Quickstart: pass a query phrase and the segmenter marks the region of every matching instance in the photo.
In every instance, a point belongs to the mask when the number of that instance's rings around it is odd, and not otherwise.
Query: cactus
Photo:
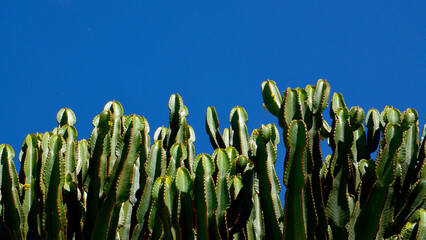
[[[48,157],[42,162],[40,182],[42,195],[42,214],[41,218],[42,224],[42,232],[41,234],[43,238],[64,239],[66,235],[67,223],[65,217],[65,210],[63,201],[63,197],[65,172],[65,162],[63,157],[64,145],[64,139],[59,135],[53,135],[49,137],[48,152]]]
[[[286,239],[424,239],[424,226],[420,220],[426,204],[426,188],[424,184],[425,146],[425,137],[418,141],[418,116],[416,110],[408,109],[402,113],[398,110],[388,106],[381,113],[374,109],[369,110],[366,116],[360,107],[347,108],[342,94],[335,93],[332,98],[330,109],[330,116],[333,121],[331,127],[323,120],[322,111],[326,108],[330,91],[327,81],[319,79],[315,87],[309,85],[304,89],[288,89],[284,92],[282,102],[278,102],[275,92],[279,92],[275,82],[269,80],[262,83],[262,94],[267,109],[277,118],[282,128],[287,152],[284,167],[284,183],[287,188],[286,194],[284,235]],[[322,159],[320,140],[326,138],[333,154]],[[376,161],[369,157],[379,148]],[[279,115],[276,109],[280,106]],[[368,130],[363,125],[363,120]]]
[[[260,203],[262,210],[264,220],[265,238],[270,239],[279,239],[283,237],[284,221],[283,223],[284,214],[279,196],[281,189],[278,178],[276,174],[274,165],[276,160],[276,145],[279,141],[277,131],[274,125],[270,125],[266,126],[262,126],[259,130],[254,132],[253,140],[254,150],[252,154],[258,180],[258,189],[260,196]]]
[[[24,215],[28,217],[25,222],[25,233],[28,238],[34,238],[38,235],[37,231],[38,227],[37,223],[38,201],[36,194],[36,187],[39,180],[39,170],[37,165],[39,158],[38,145],[37,147],[38,140],[36,134],[32,134],[27,136],[24,142],[19,156],[20,162],[24,164],[19,175],[20,179],[20,182],[24,183],[24,190],[22,206],[23,207]]]
[[[4,227],[2,230],[2,233],[5,238],[16,239],[20,239],[25,238],[25,219],[24,210],[21,203],[19,199],[19,192],[20,188],[18,180],[18,176],[16,171],[15,166],[12,160],[15,154],[12,148],[8,145],[2,144],[0,147],[0,170],[1,174],[0,183],[1,189],[2,215],[1,222]],[[28,185],[24,185],[24,189],[28,188]]]
[[[169,100],[169,126],[156,128],[151,141],[149,122],[142,116],[125,114],[120,102],[115,101],[108,102],[100,113],[93,120],[93,129],[90,139],[77,140],[76,117],[71,109],[61,109],[56,116],[58,125],[50,132],[28,135],[23,142],[19,157],[21,167],[18,177],[13,160],[15,153],[9,145],[0,144],[0,239],[255,239],[423,239],[426,234],[426,169],[425,165],[426,147],[426,124],[419,141],[418,113],[413,108],[402,112],[388,105],[381,113],[374,108],[366,112],[360,107],[347,107],[341,93],[332,94],[329,113],[333,123],[327,123],[323,117],[330,95],[330,86],[327,81],[319,79],[316,85],[293,89],[288,88],[281,94],[275,82],[269,79],[261,84],[265,108],[278,119],[285,148],[283,183],[286,188],[284,207],[279,197],[281,186],[275,170],[280,138],[278,128],[273,124],[263,125],[249,133],[247,128],[248,114],[242,106],[231,108],[228,126],[221,131],[215,107],[208,107],[205,122],[213,153],[195,153],[195,132],[186,119],[189,113],[180,95],[174,93]],[[323,159],[321,143],[325,138],[333,153]],[[374,161],[370,156],[377,151],[377,156]]]

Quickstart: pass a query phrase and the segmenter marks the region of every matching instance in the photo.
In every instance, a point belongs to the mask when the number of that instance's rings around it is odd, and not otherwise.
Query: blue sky
[[[179,92],[189,110],[188,122],[196,130],[196,153],[213,152],[204,127],[207,106],[215,106],[221,122],[221,129],[228,126],[228,118],[231,108],[238,105],[245,108],[249,117],[248,127],[250,132],[262,124],[277,123],[276,119],[262,109],[261,82],[269,78],[276,81],[282,92],[288,87],[304,87],[308,84],[315,84],[318,78],[328,79],[332,92],[342,92],[348,106],[359,106],[367,110],[374,107],[381,111],[387,104],[403,110],[409,107],[419,111],[421,125],[425,123],[426,113],[425,96],[426,22],[424,1],[307,1],[122,1],[33,0],[29,1],[0,1],[0,67],[1,95],[0,142],[12,145],[18,157],[20,147],[27,134],[52,130],[56,125],[56,113],[63,107],[71,108],[76,114],[79,139],[88,138],[92,128],[91,122],[107,102],[114,99],[122,103],[126,114],[136,113],[148,119],[153,133],[157,127],[168,124],[168,100],[171,94]],[[282,180],[282,168],[285,149],[281,141],[277,165],[278,175]]]

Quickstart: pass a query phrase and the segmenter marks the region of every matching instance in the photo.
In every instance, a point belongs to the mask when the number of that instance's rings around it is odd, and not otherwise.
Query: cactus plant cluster
[[[154,133],[151,141],[149,124],[144,117],[135,115],[125,116],[121,103],[114,101],[107,103],[102,112],[93,119],[93,129],[90,139],[77,141],[76,118],[71,109],[61,109],[57,116],[58,127],[49,133],[28,135],[23,144],[19,157],[21,168],[18,177],[13,160],[15,153],[9,145],[0,145],[1,197],[1,221],[0,238],[7,239],[127,239],[237,239],[265,235],[264,217],[258,215],[266,205],[269,210],[282,209],[279,198],[280,186],[274,169],[279,133],[274,125],[263,126],[249,137],[246,125],[248,115],[242,107],[236,107],[231,111],[229,128],[222,134],[218,131],[219,123],[214,106],[207,109],[207,130],[210,135],[215,151],[211,154],[195,154],[195,133],[187,121],[188,110],[179,94],[171,95],[169,103],[170,115],[169,127],[159,127]],[[259,184],[253,161],[264,162],[258,170],[275,180],[272,184]],[[268,194],[268,202],[260,204],[259,197],[261,193]],[[253,195],[257,195],[256,202],[252,201]],[[268,203],[274,203],[273,209],[269,207]],[[252,224],[255,219],[260,224]]]
[[[284,238],[289,239],[426,239],[426,177],[425,156],[426,150],[426,125],[419,141],[418,113],[413,108],[402,112],[387,105],[381,113],[375,109],[369,110],[366,115],[360,107],[348,108],[345,104],[342,94],[334,93],[331,100],[330,115],[332,122],[331,127],[323,118],[322,113],[328,105],[330,87],[326,80],[320,79],[314,87],[309,85],[302,89],[298,88],[294,89],[289,88],[281,95],[275,82],[269,80],[262,83],[262,92],[265,105],[269,112],[278,118],[279,124],[282,129],[287,152],[284,165],[284,184],[286,188],[284,218]],[[322,160],[321,139],[326,139],[333,153]],[[378,149],[376,160],[371,159],[371,155]]]
[[[233,107],[229,117],[229,127],[221,131],[215,107],[207,107],[206,130],[214,150],[212,154],[195,154],[195,131],[187,122],[188,110],[179,94],[171,95],[168,106],[170,111],[169,126],[159,128],[150,136],[150,127],[146,118],[136,115],[124,115],[123,107],[116,101],[110,101],[93,121],[93,130],[89,139],[77,140],[76,117],[71,109],[60,109],[57,117],[58,126],[50,132],[27,135],[19,154],[21,168],[18,176],[13,160],[15,153],[8,144],[0,144],[0,239],[375,239],[426,239],[426,169],[424,162],[426,150],[425,127],[420,141],[417,112],[411,108],[403,112],[387,106],[381,114],[373,108],[364,117],[364,111],[358,107],[347,108],[341,94],[334,94],[331,101],[330,115],[333,120],[331,127],[323,118],[322,112],[327,108],[330,91],[329,83],[320,79],[314,87],[309,85],[304,89],[287,89],[282,96],[274,82],[269,80],[261,83],[265,108],[278,118],[286,150],[283,181],[286,188],[284,208],[279,197],[281,186],[275,170],[280,133],[274,124],[263,125],[249,133],[247,127],[248,116],[243,107]],[[334,154],[323,159],[320,142],[326,138]],[[376,161],[369,157],[379,148]]]

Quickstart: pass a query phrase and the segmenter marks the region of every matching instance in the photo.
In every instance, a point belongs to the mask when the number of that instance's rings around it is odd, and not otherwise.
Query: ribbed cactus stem
[[[19,186],[18,177],[13,160],[15,155],[14,151],[10,145],[4,144],[0,144],[0,171],[1,175],[0,182],[2,201],[2,210],[1,214],[2,218],[1,220],[3,224],[8,228],[6,233],[10,236],[3,236],[9,238],[18,240],[25,237],[25,217],[23,209],[21,204],[19,200],[19,192],[18,194]]]

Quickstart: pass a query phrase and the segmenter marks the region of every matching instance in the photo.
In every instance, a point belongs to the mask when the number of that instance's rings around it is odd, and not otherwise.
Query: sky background
[[[9,143],[15,150],[17,163],[20,148],[27,134],[50,131],[57,126],[56,115],[61,108],[70,107],[77,116],[78,139],[89,138],[92,128],[92,120],[110,99],[122,103],[126,115],[135,114],[146,116],[151,128],[151,136],[157,127],[168,125],[168,100],[171,94],[179,92],[189,110],[188,123],[194,128],[197,139],[195,144],[197,153],[213,153],[205,128],[205,115],[207,106],[215,106],[219,116],[221,130],[229,126],[228,119],[230,110],[237,105],[245,108],[249,117],[249,132],[263,124],[278,122],[273,116],[262,108],[261,83],[268,78],[276,81],[281,93],[288,87],[303,87],[315,84],[318,79],[327,79],[331,86],[331,93],[338,92],[342,93],[348,106],[360,106],[366,111],[371,108],[382,110],[388,104],[400,109],[415,108],[419,113],[421,127],[425,121],[426,32],[425,1],[323,1],[201,1],[109,1],[47,0],[9,1],[0,1],[0,74],[1,92],[0,143]],[[282,141],[278,149],[277,173],[281,181],[285,149]]]

